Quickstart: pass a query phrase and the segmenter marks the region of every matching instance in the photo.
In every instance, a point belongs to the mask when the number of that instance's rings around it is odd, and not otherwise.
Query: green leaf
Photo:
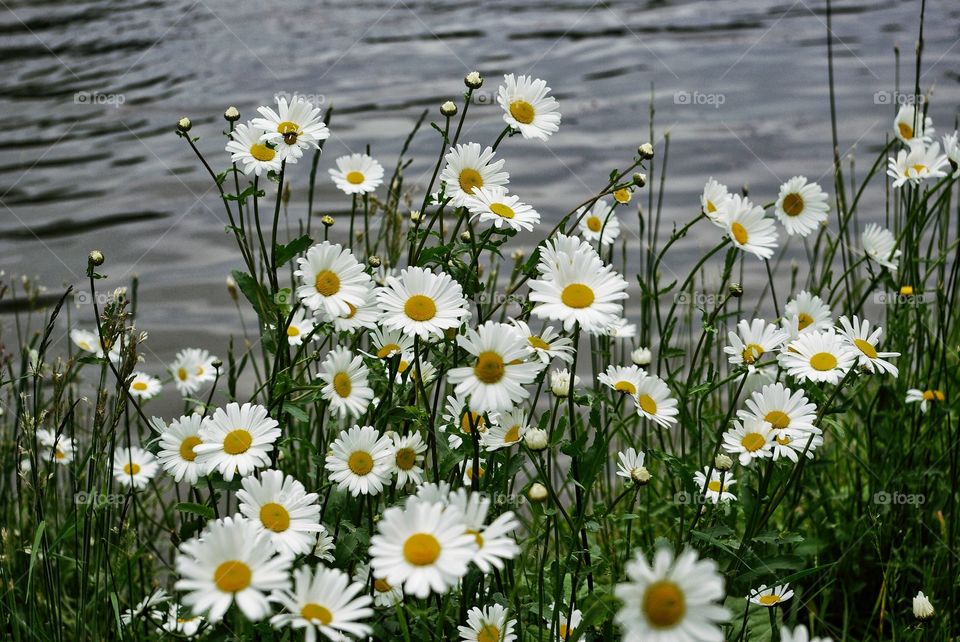
[[[29,595],[32,578],[34,566],[38,558],[38,554],[39,544],[45,529],[45,521],[41,521],[34,536],[31,552],[28,570],[27,592]]]
[[[263,317],[263,311],[261,308],[258,294],[259,286],[257,282],[253,277],[246,273],[235,269],[231,274],[238,287],[253,307],[259,316]]]
[[[291,241],[285,245],[278,245],[276,249],[276,257],[277,267],[284,265],[299,254],[305,251],[313,244],[313,240],[308,235],[304,235]]]
[[[190,513],[204,518],[205,519],[213,519],[214,515],[214,511],[211,507],[201,504],[189,502],[181,502],[176,505],[176,510],[181,512]]]

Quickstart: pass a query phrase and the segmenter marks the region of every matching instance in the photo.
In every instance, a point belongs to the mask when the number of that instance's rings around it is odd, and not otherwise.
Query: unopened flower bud
[[[739,283],[731,283],[728,289],[730,295],[735,298],[740,298],[743,294],[743,286]]]
[[[101,266],[104,262],[104,256],[100,250],[94,250],[89,253],[88,258],[89,263],[95,266]]]
[[[218,359],[215,360],[211,362],[211,366],[216,370],[220,370],[222,368],[223,364],[222,360]]]
[[[420,210],[411,210],[410,217],[412,222],[417,223],[422,219],[422,215]]]
[[[654,149],[652,144],[648,142],[641,144],[638,148],[638,153],[641,159],[648,160],[654,157]]]
[[[227,276],[226,281],[226,285],[228,292],[230,296],[235,302],[238,300],[238,296],[237,285],[235,281],[232,276]]]
[[[538,482],[533,484],[532,484],[528,491],[527,496],[532,502],[539,503],[546,501],[549,495],[547,488]]]
[[[545,430],[537,428],[532,428],[525,433],[524,440],[528,448],[534,451],[542,451],[548,446],[548,436]]]
[[[912,603],[914,616],[921,621],[925,621],[930,619],[934,616],[935,611],[929,599],[928,599],[921,590],[913,599]]]
[[[465,243],[467,243],[471,242],[471,234],[467,229],[460,234],[460,240]]]
[[[192,128],[192,123],[190,119],[185,116],[177,121],[177,130],[182,133],[188,132]]]
[[[633,174],[632,178],[635,185],[640,188],[644,187],[647,183],[647,179],[646,175],[640,172],[638,172]]]
[[[733,463],[731,458],[727,455],[723,453],[716,454],[714,465],[715,469],[721,472],[725,472],[731,470]]]
[[[474,90],[480,88],[483,84],[483,78],[478,71],[473,71],[465,76],[464,81],[465,85],[469,88]]]
[[[571,391],[571,375],[567,369],[553,371],[550,376],[550,380],[551,390],[554,395],[558,397],[568,397]],[[574,375],[573,380],[574,389],[580,382],[580,378]]]
[[[518,263],[524,259],[525,255],[524,250],[518,249],[513,251],[511,257],[514,261]]]
[[[638,366],[647,366],[652,360],[652,353],[647,347],[641,347],[631,352],[631,359],[634,364]]]
[[[238,109],[234,106],[230,106],[225,110],[224,114],[224,118],[229,122],[236,122],[240,117],[240,113]]]
[[[321,222],[324,226],[329,227],[330,227],[334,224],[334,220],[330,215],[326,215],[321,218]]]
[[[440,110],[441,114],[446,117],[450,118],[457,114],[458,109],[455,103],[451,101],[446,101],[441,105]]]
[[[373,268],[377,268],[381,266],[382,262],[379,256],[370,255],[367,260],[368,265]]]

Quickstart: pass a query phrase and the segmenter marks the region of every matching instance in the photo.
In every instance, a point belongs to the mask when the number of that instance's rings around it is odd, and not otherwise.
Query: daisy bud
[[[613,194],[613,196],[616,201],[621,204],[626,204],[630,202],[631,198],[631,192],[625,188],[616,190]]]
[[[377,268],[381,266],[382,263],[381,258],[375,255],[370,255],[367,260],[368,265],[373,268]]]
[[[652,144],[648,142],[641,144],[638,148],[638,153],[641,159],[648,160],[654,157],[654,149]]]
[[[465,231],[460,234],[460,238],[462,242],[467,243],[471,242],[471,235],[469,231]]]
[[[718,453],[715,458],[715,464],[714,462],[715,469],[721,472],[725,472],[731,470],[733,463],[731,458],[727,455],[723,453]]]
[[[451,101],[446,101],[441,105],[440,110],[441,114],[446,117],[450,118],[456,115],[458,109],[455,103]]]
[[[177,130],[182,133],[188,132],[192,128],[192,123],[189,118],[183,117],[177,121]]]
[[[211,366],[216,370],[220,370],[221,367],[222,369],[223,364],[222,360],[217,359],[211,362]]]
[[[644,465],[631,470],[631,479],[638,485],[645,485],[650,481],[651,475]]]
[[[571,386],[571,374],[565,369],[561,370],[556,370],[552,372],[550,382],[551,386],[551,390],[556,397],[566,397],[569,395]],[[580,378],[574,375],[573,380],[574,389],[580,382]]]
[[[471,89],[479,89],[483,84],[483,79],[478,71],[473,71],[465,76],[464,81],[466,86]]]
[[[740,298],[743,294],[743,288],[741,284],[737,283],[733,283],[729,286],[728,291],[731,296],[735,298]]]
[[[548,446],[548,436],[545,430],[537,428],[532,428],[525,433],[524,440],[529,449],[536,451],[542,451]]]
[[[418,210],[411,210],[410,215],[411,221],[415,223],[417,223],[422,219],[422,215],[420,211]]]
[[[229,294],[232,299],[236,302],[238,299],[238,295],[237,286],[235,281],[231,276],[227,276],[226,281],[226,286]]]
[[[234,106],[230,106],[225,110],[224,114],[224,118],[229,122],[236,122],[240,117],[240,113],[238,109]]]
[[[919,591],[917,595],[913,599],[912,603],[914,616],[921,621],[925,621],[930,619],[934,616],[935,611],[929,599],[925,596],[923,592]]]
[[[88,262],[94,266],[101,266],[104,262],[104,256],[100,250],[94,250],[89,253],[88,258]]]
[[[547,500],[548,496],[548,490],[543,484],[537,483],[533,483],[529,489],[527,495],[530,500],[535,503],[541,503]]]
[[[326,215],[321,218],[321,223],[325,226],[329,228],[330,227],[334,224],[334,220],[331,216],[327,215]]]
[[[638,366],[644,366],[649,364],[652,360],[652,352],[647,348],[641,347],[631,352],[631,359],[634,364]]]
[[[521,262],[524,258],[525,254],[523,250],[518,249],[513,251],[511,258],[517,263]]]
[[[633,174],[632,179],[635,185],[641,188],[645,186],[647,181],[647,178],[645,174],[638,172]]]

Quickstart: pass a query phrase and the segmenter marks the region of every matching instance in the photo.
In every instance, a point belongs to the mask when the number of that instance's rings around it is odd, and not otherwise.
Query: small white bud
[[[544,450],[548,444],[548,436],[545,430],[537,428],[532,428],[525,433],[524,440],[530,450],[539,451]]]
[[[631,352],[631,359],[634,364],[638,366],[644,366],[650,364],[652,357],[651,350],[645,347],[641,347]]]
[[[538,482],[533,484],[532,484],[527,494],[529,499],[533,502],[538,503],[544,502],[548,497],[548,489],[543,485]]]
[[[923,621],[931,619],[934,615],[935,611],[929,599],[925,596],[923,592],[919,591],[917,595],[913,599],[912,603],[914,616],[919,620]]]
[[[719,453],[715,458],[715,469],[719,471],[724,472],[731,470],[733,463],[731,458],[727,455],[723,453]]]

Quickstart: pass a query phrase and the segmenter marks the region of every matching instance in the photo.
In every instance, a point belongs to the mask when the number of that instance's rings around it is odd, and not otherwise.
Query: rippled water
[[[248,117],[277,92],[308,94],[337,108],[325,159],[372,144],[373,154],[390,164],[418,113],[462,92],[462,75],[476,67],[488,77],[487,89],[495,90],[498,76],[509,71],[547,78],[561,104],[563,126],[547,145],[513,138],[502,147],[514,189],[551,221],[597,189],[611,169],[631,156],[636,145],[648,139],[650,96],[654,93],[659,150],[665,129],[671,132],[664,227],[692,217],[701,185],[711,174],[735,187],[746,183],[759,203],[773,200],[780,182],[798,173],[829,182],[831,151],[823,2],[813,0],[569,1],[368,0],[54,2],[41,0],[4,0],[0,5],[0,104],[6,117],[0,169],[0,269],[37,276],[52,289],[66,282],[82,286],[86,253],[96,246],[106,251],[109,286],[126,284],[132,274],[140,275],[140,327],[151,331],[152,371],[184,344],[208,347],[224,355],[227,334],[237,331],[236,313],[223,285],[225,276],[240,264],[215,192],[185,144],[171,132],[180,115],[190,115],[204,152],[224,166],[221,111],[233,103]],[[894,46],[904,51],[903,84],[910,88],[920,1],[861,0],[835,3],[836,81],[842,153],[859,152],[861,173],[882,144],[894,112],[889,93],[895,82]],[[960,96],[960,2],[928,2],[924,87],[935,87],[931,112],[941,132],[953,123]],[[503,126],[498,108],[479,101],[472,108],[464,139],[490,143]],[[709,225],[679,245],[667,264],[679,273],[714,239]],[[426,127],[413,145],[418,158],[408,176],[423,181],[436,151],[435,137]],[[316,200],[319,211],[342,211],[349,203],[324,178]],[[307,167],[294,171],[292,213],[304,204]],[[864,201],[864,212],[883,212],[880,194]],[[82,305],[72,316],[90,321],[92,311]]]

